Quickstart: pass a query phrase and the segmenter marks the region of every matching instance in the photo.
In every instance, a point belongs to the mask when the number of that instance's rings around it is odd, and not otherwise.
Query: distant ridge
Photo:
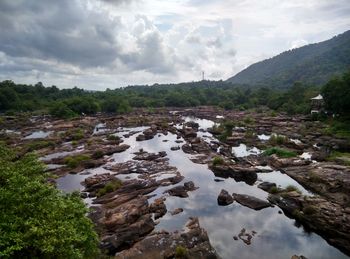
[[[286,51],[272,58],[255,63],[226,81],[238,84],[259,85],[270,86],[276,88],[288,88],[297,81],[313,85],[321,85],[325,83],[332,77],[336,75],[341,74],[350,68],[350,30],[328,40],[319,43],[311,44],[295,49]]]

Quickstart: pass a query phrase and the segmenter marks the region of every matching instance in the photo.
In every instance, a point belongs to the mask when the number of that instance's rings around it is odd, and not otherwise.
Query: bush
[[[279,191],[278,187],[274,186],[270,188],[269,193],[274,194],[278,193]]]
[[[108,193],[115,191],[121,187],[122,186],[122,182],[118,179],[116,179],[112,181],[107,183],[103,188],[99,189],[99,190],[96,194],[97,197],[100,197]]]
[[[269,156],[273,154],[276,154],[278,157],[283,158],[288,158],[297,156],[297,154],[296,152],[283,149],[274,147],[268,149],[263,152],[263,155]]]
[[[64,161],[67,166],[71,168],[75,168],[80,164],[85,161],[89,160],[90,158],[90,156],[86,155],[77,155],[75,156],[70,156],[65,158]]]
[[[78,194],[64,194],[52,186],[46,183],[43,164],[39,163],[33,154],[28,154],[18,160],[13,152],[3,146],[0,146],[0,228],[1,232],[0,239],[0,258],[96,258],[97,251],[97,236],[93,229],[93,225],[90,219],[86,217],[88,210],[82,201]]]
[[[214,166],[219,165],[223,165],[225,162],[223,158],[218,156],[217,156],[213,158],[212,163]]]
[[[52,116],[59,118],[68,119],[68,118],[72,118],[76,116],[77,116],[77,114],[69,108],[66,104],[62,102],[57,102],[59,103],[56,103],[52,106],[50,107],[49,112]]]

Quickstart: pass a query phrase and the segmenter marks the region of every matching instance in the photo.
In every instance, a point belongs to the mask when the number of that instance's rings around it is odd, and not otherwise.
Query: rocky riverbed
[[[49,181],[67,193],[78,189],[91,210],[90,216],[100,237],[100,247],[104,253],[121,258],[171,258],[177,257],[200,258],[294,258],[301,255],[307,258],[347,258],[350,253],[350,167],[343,160],[329,159],[331,151],[346,152],[350,151],[350,143],[346,140],[324,134],[324,125],[301,116],[271,115],[265,113],[233,112],[210,107],[201,107],[190,109],[161,109],[150,112],[137,110],[125,116],[103,115],[77,118],[69,121],[57,120],[47,117],[9,117],[3,123],[1,139],[18,150],[19,155],[33,151],[45,163],[50,174]],[[281,150],[289,152],[288,158],[282,157]],[[229,127],[230,134],[224,131]]]

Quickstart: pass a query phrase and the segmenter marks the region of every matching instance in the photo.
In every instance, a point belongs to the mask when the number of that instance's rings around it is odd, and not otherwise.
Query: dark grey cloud
[[[115,60],[120,50],[118,44],[115,39],[115,30],[118,26],[118,21],[109,19],[102,14],[94,11],[87,13],[84,3],[75,0],[45,1],[16,1],[6,0],[0,2],[0,50],[10,56],[15,57],[27,57],[43,59],[52,59],[77,65],[81,67],[102,66],[106,66]]]

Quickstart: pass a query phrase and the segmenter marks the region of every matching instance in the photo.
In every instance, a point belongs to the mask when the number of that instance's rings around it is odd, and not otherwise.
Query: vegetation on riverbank
[[[98,252],[97,245],[97,236],[93,228],[93,224],[86,216],[88,210],[77,193],[63,194],[53,186],[46,182],[43,165],[37,161],[36,157],[30,153],[20,158],[17,157],[15,153],[4,146],[0,144],[0,229],[1,233],[0,238],[0,258],[94,258]]]

